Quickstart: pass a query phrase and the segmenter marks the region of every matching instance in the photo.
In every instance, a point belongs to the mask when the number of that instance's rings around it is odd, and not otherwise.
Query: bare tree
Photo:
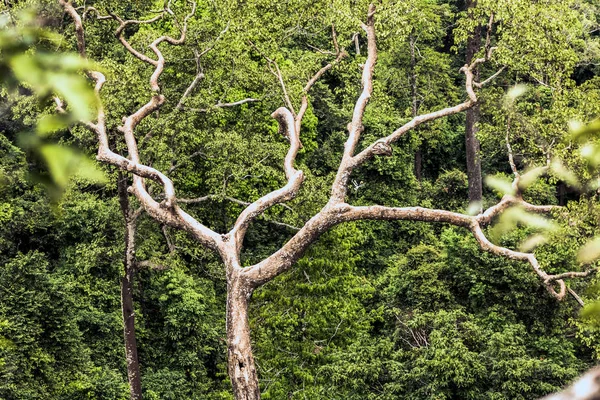
[[[465,75],[466,100],[456,105],[426,114],[414,116],[411,120],[388,135],[368,144],[362,151],[356,152],[363,129],[363,115],[373,91],[373,74],[377,59],[376,39],[374,26],[375,6],[369,5],[366,21],[362,26],[367,36],[367,58],[362,71],[362,91],[355,104],[343,153],[327,204],[311,218],[278,250],[255,265],[242,268],[240,258],[244,237],[250,225],[270,207],[290,201],[297,196],[304,179],[303,172],[295,168],[295,159],[301,146],[300,133],[303,117],[308,105],[307,93],[318,79],[346,54],[338,45],[333,31],[336,60],[317,71],[305,86],[299,110],[295,112],[278,65],[266,57],[269,67],[281,84],[286,106],[277,109],[271,116],[279,122],[280,132],[289,140],[290,146],[283,163],[287,183],[282,187],[248,204],[238,217],[231,230],[225,233],[218,233],[203,225],[180,207],[173,183],[167,175],[141,161],[134,133],[139,123],[163,105],[165,98],[160,92],[159,80],[166,61],[158,46],[165,42],[176,46],[185,41],[187,22],[196,9],[193,3],[192,11],[185,19],[179,40],[164,35],[154,40],[149,46],[156,58],[151,58],[133,48],[118,31],[118,37],[124,47],[140,60],[153,66],[154,70],[149,81],[154,93],[147,103],[125,118],[120,129],[126,142],[129,158],[124,157],[110,150],[106,130],[106,117],[101,100],[101,90],[106,78],[100,72],[90,71],[89,76],[94,82],[99,105],[96,122],[86,122],[87,127],[96,133],[99,145],[97,159],[133,174],[133,185],[128,189],[137,199],[147,214],[162,224],[189,232],[199,244],[215,251],[222,258],[227,280],[227,322],[228,370],[235,398],[239,400],[254,400],[260,398],[258,376],[251,347],[248,305],[254,290],[291,268],[309,246],[322,234],[339,223],[361,220],[404,220],[445,223],[465,228],[473,234],[481,249],[509,259],[527,262],[539,277],[542,284],[552,296],[559,300],[565,298],[567,289],[563,279],[584,276],[589,272],[572,272],[555,275],[547,274],[540,266],[534,254],[516,251],[493,244],[486,236],[482,229],[511,206],[519,206],[530,212],[548,213],[555,207],[533,205],[524,201],[519,190],[520,175],[516,172],[513,184],[516,194],[507,194],[495,205],[475,216],[443,210],[418,207],[354,206],[346,202],[349,181],[353,171],[375,157],[392,155],[392,145],[408,132],[421,124],[471,109],[478,101],[475,89],[483,84],[474,81],[474,70],[488,59],[492,49],[486,52],[486,57],[474,59],[459,70]],[[84,32],[81,19],[71,4],[65,0],[58,0],[74,19],[80,53],[85,56]],[[163,193],[159,202],[146,189],[146,178],[162,185]],[[120,28],[130,24],[150,22],[155,19],[144,21],[126,21],[113,16],[120,24]]]

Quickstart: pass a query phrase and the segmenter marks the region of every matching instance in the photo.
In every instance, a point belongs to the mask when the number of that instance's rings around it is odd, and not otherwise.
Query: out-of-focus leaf
[[[525,174],[521,175],[519,182],[519,189],[524,190],[532,184],[542,175],[546,172],[546,167],[537,167],[527,171]]]
[[[584,245],[578,252],[577,259],[580,263],[587,264],[591,263],[600,257],[600,237],[596,237]]]
[[[514,102],[517,98],[521,96],[527,92],[528,88],[526,85],[522,84],[517,84],[509,89],[506,94],[506,100],[509,104],[510,103]]]
[[[560,161],[555,159],[551,164],[550,168],[554,175],[565,182],[570,186],[574,188],[578,188],[582,187],[574,173],[567,169]]]
[[[524,241],[520,244],[519,249],[520,251],[525,252],[529,252],[539,246],[546,243],[549,239],[547,237],[541,234],[536,234],[529,237]]]
[[[482,209],[482,202],[480,201],[474,201],[470,203],[466,211],[467,214],[472,216],[476,215],[480,213]]]
[[[514,208],[519,211],[518,217],[518,221],[532,228],[543,230],[554,230],[558,227],[556,223],[549,219],[541,215],[527,212],[518,208]]]
[[[586,141],[594,137],[597,137],[600,132],[600,118],[594,120],[587,124],[583,124],[579,122],[570,122],[571,139],[576,140],[582,141]]]
[[[73,120],[66,114],[53,114],[51,115],[45,115],[38,121],[37,128],[37,132],[42,135],[46,135],[53,132],[66,128]]]
[[[65,74],[52,74],[50,77],[52,85],[61,97],[65,99],[68,105],[69,109],[73,114],[74,118],[78,120],[88,120],[91,116],[91,112],[90,107],[94,105],[96,99],[85,78],[81,76]]]
[[[37,93],[43,95],[49,88],[43,78],[44,72],[31,54],[26,53],[11,57],[9,61],[10,66],[15,76],[21,81],[30,84]]]
[[[47,165],[53,180],[59,188],[65,188],[70,178],[74,176],[78,176],[92,183],[105,183],[107,179],[103,172],[90,160],[80,153],[70,148],[63,146],[51,144],[42,145],[39,150]]]
[[[485,180],[486,184],[493,189],[494,189],[502,194],[507,194],[514,195],[514,190],[512,186],[512,182],[505,178],[494,176],[487,176]]]
[[[597,144],[593,143],[588,143],[581,147],[580,152],[581,156],[593,167],[597,167],[600,163],[600,148]]]
[[[490,237],[494,240],[499,240],[502,235],[516,228],[520,224],[538,230],[547,231],[556,229],[557,225],[552,221],[542,216],[525,211],[522,207],[511,207],[502,213],[498,219],[498,221],[490,231]]]
[[[585,305],[583,309],[581,311],[581,317],[595,322],[595,324],[600,324],[600,301],[596,301]]]

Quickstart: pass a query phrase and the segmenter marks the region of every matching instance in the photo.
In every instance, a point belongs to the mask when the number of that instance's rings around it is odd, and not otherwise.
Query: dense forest
[[[600,119],[600,0],[378,0],[374,4],[361,0],[134,0],[130,1],[4,0],[0,14],[0,399],[536,399],[562,390],[600,360],[600,282],[595,273],[600,255]]]

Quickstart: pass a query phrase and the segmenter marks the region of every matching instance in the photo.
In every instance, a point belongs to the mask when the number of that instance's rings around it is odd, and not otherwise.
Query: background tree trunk
[[[416,40],[414,28],[409,37],[410,59],[410,78],[412,106],[412,117],[414,118],[418,113],[418,99],[417,97],[418,93],[416,69],[416,61],[415,52]],[[422,177],[422,155],[421,144],[416,148],[414,160],[414,170],[415,176],[418,181],[421,181]],[[414,132],[418,132],[416,128]]]
[[[126,225],[125,238],[125,247],[124,274],[121,281],[121,295],[122,313],[124,329],[124,337],[127,373],[130,389],[130,398],[133,400],[142,400],[142,395],[141,380],[137,350],[137,346],[135,330],[135,317],[133,299],[133,283],[135,271],[135,244],[136,220],[129,205],[129,200],[127,190],[127,180],[120,171],[118,177],[118,185],[119,201],[124,217]]]
[[[466,158],[467,165],[468,191],[469,202],[478,202],[482,200],[482,178],[480,154],[480,143],[476,136],[477,132],[477,126],[480,116],[480,109],[478,103],[474,106],[466,111],[465,134]],[[482,30],[481,26],[477,26],[470,37],[467,42],[466,55],[466,63],[470,65],[476,53],[480,47]],[[467,10],[475,6],[475,1],[467,0]],[[473,72],[476,81],[479,78],[478,67]]]

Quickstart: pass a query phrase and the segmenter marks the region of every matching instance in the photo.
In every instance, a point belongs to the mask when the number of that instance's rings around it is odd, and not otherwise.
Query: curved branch
[[[284,169],[288,183],[282,188],[272,192],[260,198],[248,206],[239,216],[229,234],[234,238],[234,242],[237,250],[239,252],[246,231],[250,223],[259,215],[272,206],[281,202],[293,199],[296,195],[304,179],[303,172],[294,168],[295,159],[301,144],[300,143],[298,132],[296,131],[294,117],[288,109],[281,107],[272,114],[272,117],[279,121],[280,131],[290,142],[290,147],[284,161]]]
[[[148,214],[159,221],[167,225],[189,231],[202,243],[210,248],[216,249],[222,241],[220,236],[200,223],[176,205],[176,200],[172,181],[161,172],[151,167],[141,164],[134,134],[135,129],[139,122],[156,110],[164,103],[164,96],[160,95],[153,96],[150,101],[125,119],[123,126],[119,128],[124,134],[130,159],[115,153],[110,149],[106,129],[106,116],[100,96],[100,92],[106,80],[102,73],[95,71],[88,71],[88,75],[95,83],[94,90],[97,101],[97,123],[87,122],[87,126],[96,133],[99,145],[97,156],[98,160],[114,165],[121,169],[133,173],[134,184],[129,190],[136,196]],[[79,51],[81,55],[85,56],[85,43],[81,19],[71,4],[64,0],[58,0],[68,14],[72,17],[75,24]],[[150,178],[163,186],[165,193],[165,203],[157,203],[146,190],[143,178]],[[155,84],[159,74],[155,71],[153,75]]]
[[[344,147],[344,153],[332,188],[331,199],[337,202],[342,202],[346,196],[348,179],[354,167],[352,162],[354,153],[362,132],[364,128],[362,123],[365,110],[373,90],[373,74],[375,65],[377,61],[377,53],[374,21],[375,7],[372,3],[369,7],[367,18],[367,23],[361,26],[367,34],[368,50],[368,54],[367,59],[364,65],[361,81],[363,89],[361,94],[356,102],[353,113],[352,121],[348,126],[349,135]]]

